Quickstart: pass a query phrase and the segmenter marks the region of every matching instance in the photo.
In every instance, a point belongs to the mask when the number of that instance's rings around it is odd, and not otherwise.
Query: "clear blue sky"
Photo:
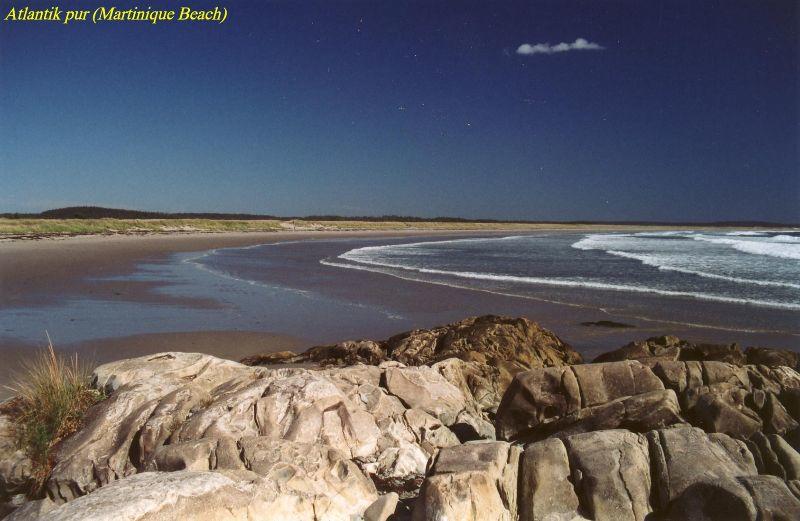
[[[163,211],[221,211],[298,215],[310,214],[451,216],[562,220],[718,220],[747,219],[800,222],[800,172],[798,120],[798,2],[769,0],[444,2],[440,1],[254,2],[239,0],[220,3],[231,11],[223,25],[141,23],[52,25],[0,23],[0,211],[31,212],[60,206],[89,204]],[[112,5],[164,7],[181,3],[122,3]],[[92,9],[104,3],[68,2]],[[4,17],[11,5],[23,5],[0,0]]]

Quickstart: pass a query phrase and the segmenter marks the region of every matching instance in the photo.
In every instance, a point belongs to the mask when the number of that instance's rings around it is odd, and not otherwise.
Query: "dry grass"
[[[583,231],[587,230],[610,231],[639,230],[644,228],[640,225],[606,225],[539,223],[402,221],[387,221],[266,220],[179,219],[18,219],[0,218],[0,238],[31,238],[81,235],[177,233],[208,232],[212,233],[231,232],[321,231],[471,231],[475,232],[494,231],[511,231],[570,230]],[[666,226],[651,226],[645,227],[649,230],[698,229],[698,227]]]
[[[266,220],[253,220],[174,219],[17,219],[0,218],[0,237],[31,236],[59,236],[105,234],[167,233],[184,232],[216,232],[275,231],[279,229],[278,221]]]
[[[101,393],[90,386],[90,366],[78,362],[77,355],[69,358],[56,354],[50,342],[48,347],[23,364],[22,368],[14,377],[11,389],[16,395],[10,412],[14,421],[19,447],[26,452],[34,467],[34,485],[29,493],[32,498],[39,495],[52,467],[53,448],[62,440],[77,430],[81,425],[87,409],[103,397]]]

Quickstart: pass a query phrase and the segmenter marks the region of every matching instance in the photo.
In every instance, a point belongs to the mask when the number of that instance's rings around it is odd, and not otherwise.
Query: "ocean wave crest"
[[[394,269],[423,274],[438,275],[466,279],[564,287],[576,287],[601,290],[620,291],[678,297],[685,297],[726,303],[751,305],[790,310],[800,310],[800,304],[726,296],[690,291],[669,290],[645,286],[610,283],[576,278],[572,279],[568,278],[521,276],[481,272],[446,270],[407,265],[377,259],[375,253],[384,253],[394,246],[373,246],[350,250],[337,257],[357,265],[340,264],[341,267],[370,270],[366,267]]]
[[[744,253],[796,260],[800,260],[800,238],[786,235],[779,235],[762,239],[736,239],[721,237],[710,236],[701,234],[691,237],[697,241],[701,241],[719,245],[725,245]]]

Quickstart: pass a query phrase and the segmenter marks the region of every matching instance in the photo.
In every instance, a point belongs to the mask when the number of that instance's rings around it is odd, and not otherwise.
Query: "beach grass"
[[[112,218],[90,219],[18,219],[0,218],[0,236],[58,236],[110,234],[162,233],[179,232],[264,232],[277,231],[281,228],[277,220],[251,220],[177,219],[116,219]]]
[[[77,355],[68,358],[55,354],[51,342],[47,349],[39,352],[24,362],[21,368],[13,378],[10,388],[16,396],[4,405],[13,421],[19,448],[23,450],[33,463],[33,485],[29,493],[29,497],[38,497],[51,471],[53,447],[80,428],[87,409],[103,398],[102,393],[90,386],[91,369],[89,365],[78,361]]]
[[[310,231],[384,231],[388,232],[403,231],[491,231],[582,230],[616,230],[639,229],[642,226],[624,225],[602,225],[557,223],[483,222],[439,221],[371,221],[349,220],[311,220],[307,219],[287,220],[180,219],[128,219],[106,218],[82,219],[0,218],[0,238],[28,238],[91,235],[187,233]],[[682,227],[670,226],[648,226],[648,229],[674,229]]]

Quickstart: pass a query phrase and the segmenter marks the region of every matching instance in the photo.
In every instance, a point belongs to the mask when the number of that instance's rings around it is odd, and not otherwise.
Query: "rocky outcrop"
[[[795,369],[800,369],[800,354],[793,351],[778,349],[758,347],[749,347],[744,351],[748,364],[761,365],[765,365],[769,367],[773,367],[786,366]]]
[[[205,471],[183,470],[172,472],[144,472],[119,480],[49,511],[45,517],[51,521],[122,520],[126,521],[155,520],[216,520],[289,519],[307,521],[322,519],[349,521],[369,508],[378,498],[373,485],[354,465],[332,450],[326,451],[319,448],[296,446],[289,442],[278,442],[256,471]]]
[[[285,519],[346,519],[364,514],[382,491],[416,495],[431,457],[444,447],[455,446],[470,439],[494,438],[494,429],[471,394],[466,394],[442,375],[461,361],[449,361],[440,368],[406,366],[396,361],[380,365],[322,369],[250,367],[205,355],[186,353],[166,353],[103,365],[94,372],[94,384],[110,393],[108,398],[91,409],[83,429],[61,444],[47,488],[50,498],[68,504],[53,511],[54,519],[70,519],[78,504],[100,516],[112,501],[104,499],[107,494],[135,493],[136,489],[188,478],[198,486],[183,483],[186,505],[208,503],[233,512],[234,519],[257,512],[281,512]],[[147,519],[162,506],[145,499],[130,507],[132,519]],[[370,510],[370,516],[378,520],[397,497],[388,496]],[[170,506],[176,520],[189,511]]]
[[[744,443],[723,434],[708,434],[686,424],[641,433],[624,430],[605,430],[543,440],[527,445],[521,454],[516,492],[507,490],[517,456],[507,457],[516,447],[502,442],[468,444],[442,449],[425,482],[414,512],[414,520],[467,519],[513,519],[513,512],[518,511],[520,520],[535,521],[591,519],[596,521],[662,519],[686,520],[737,519],[797,519],[800,514],[800,499],[790,488],[795,484],[770,475],[761,474],[750,451]]]
[[[635,360],[599,363],[570,367],[536,369],[516,375],[497,412],[497,432],[501,438],[513,441],[534,441],[555,435],[567,435],[597,430],[623,428],[640,433],[678,423],[688,422],[710,432],[725,433],[744,440],[761,431],[770,434],[793,435],[799,426],[783,402],[793,407],[800,384],[800,374],[786,367],[772,369],[765,366],[740,366],[719,362],[691,362],[648,360],[649,366]]]
[[[620,520],[800,519],[800,375],[788,365],[794,359],[780,352],[688,343],[668,336],[631,344],[607,356],[617,361],[570,366],[580,358],[555,336],[526,320],[490,316],[467,320],[441,328],[404,333],[383,342],[359,341],[315,348],[300,356],[286,352],[268,356],[270,367],[245,365],[195,353],[165,353],[107,364],[96,369],[92,383],[108,397],[90,409],[81,429],[58,446],[45,498],[22,505],[9,519],[101,519],[146,520],[209,519],[400,520],[404,511],[416,521],[493,519],[513,521]],[[30,470],[23,453],[16,449],[8,420],[0,414],[0,484],[6,496],[24,490]],[[272,365],[280,361],[299,361],[320,363],[313,368]]]
[[[358,363],[376,365],[388,360],[397,361],[409,366],[431,365],[447,360],[457,359],[466,363],[455,368],[451,366],[448,375],[454,381],[463,382],[470,394],[477,395],[486,412],[494,412],[504,391],[516,373],[533,368],[569,365],[581,363],[581,355],[554,334],[528,319],[488,315],[470,318],[449,325],[428,329],[419,329],[396,335],[384,341],[362,340],[315,347],[301,354],[291,357],[286,352],[248,357],[242,361],[249,365],[263,365],[279,363],[315,363],[323,365],[347,366]],[[462,368],[465,374],[459,376],[455,373]]]
[[[616,350],[604,353],[595,358],[593,362],[597,363],[627,360],[638,360],[645,363],[651,363],[657,361],[718,361],[740,366],[747,365],[764,365],[770,367],[786,366],[797,370],[800,355],[792,351],[778,349],[755,347],[749,347],[743,351],[736,343],[728,344],[694,343],[673,336],[652,337],[645,340],[632,342]]]

